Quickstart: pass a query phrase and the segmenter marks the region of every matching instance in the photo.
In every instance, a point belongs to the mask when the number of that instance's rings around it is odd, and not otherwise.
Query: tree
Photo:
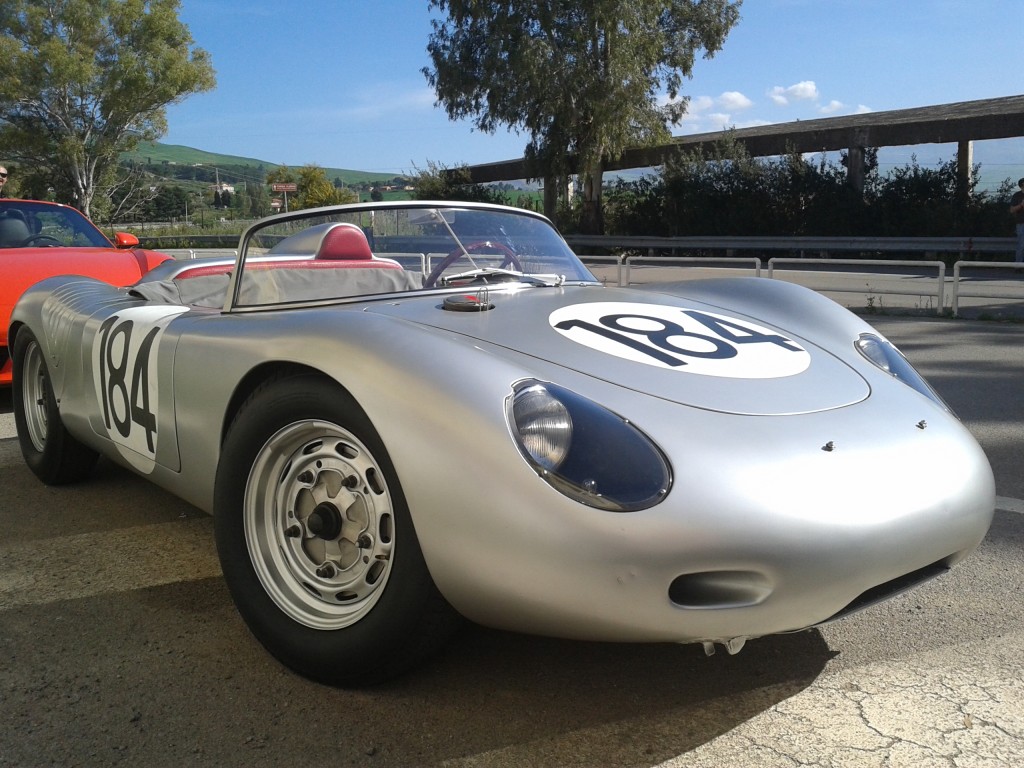
[[[668,127],[680,121],[688,100],[679,94],[683,79],[690,77],[697,53],[703,51],[706,58],[716,53],[739,18],[739,0],[571,0],[430,0],[429,7],[448,15],[444,20],[434,20],[428,50],[434,67],[422,71],[451,119],[472,118],[477,128],[488,133],[503,125],[530,135],[525,154],[549,187],[574,168],[583,186],[582,230],[589,233],[601,231],[601,193],[605,161],[620,155],[626,148],[668,139]]]
[[[178,20],[179,0],[5,0],[0,9],[0,148],[5,156],[50,177],[50,184],[88,215],[94,198],[122,153],[131,150],[143,139],[154,140],[166,131],[165,108],[193,93],[213,89],[216,79],[207,52],[194,47],[188,28]]]
[[[270,203],[270,198],[264,185],[259,183],[248,182],[245,186],[244,195],[244,200],[241,205],[242,213],[253,218],[261,218],[267,215],[272,211]]]
[[[149,221],[170,221],[176,218],[182,218],[188,214],[189,193],[184,188],[178,185],[161,186],[153,199],[148,202],[145,213]]]
[[[266,173],[266,181],[268,185],[276,183],[294,183],[298,187],[295,193],[283,193],[288,195],[288,210],[297,210],[339,204],[359,202],[359,195],[350,188],[336,186],[327,178],[326,171],[321,167],[314,164],[309,164],[297,169],[282,164]]]
[[[468,166],[452,168],[428,160],[427,168],[423,169],[413,166],[416,172],[412,182],[415,189],[414,197],[419,200],[468,201],[498,203],[506,203],[506,197],[501,192],[486,186],[471,182]]]

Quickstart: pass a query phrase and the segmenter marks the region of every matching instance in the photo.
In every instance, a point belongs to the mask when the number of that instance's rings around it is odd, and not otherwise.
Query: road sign
[[[271,183],[271,190],[274,192],[297,192],[297,183]]]

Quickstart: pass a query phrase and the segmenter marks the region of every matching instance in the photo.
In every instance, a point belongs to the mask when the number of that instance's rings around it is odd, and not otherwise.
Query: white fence
[[[885,297],[896,298],[895,305],[959,316],[968,304],[971,311],[1024,315],[1024,265],[1008,261],[974,261],[981,254],[1013,256],[1014,238],[927,238],[693,237],[665,238],[592,236],[571,236],[566,239],[581,255],[587,247],[615,251],[618,255],[586,255],[581,257],[590,265],[615,265],[617,285],[679,279],[687,269],[687,277],[713,276],[726,270],[761,276],[766,265],[768,278],[796,281],[829,294],[860,295],[862,304],[870,309],[885,309]],[[863,258],[832,258],[833,254],[859,254]],[[921,254],[922,260],[898,258],[902,254]],[[896,258],[871,258],[888,252]]]

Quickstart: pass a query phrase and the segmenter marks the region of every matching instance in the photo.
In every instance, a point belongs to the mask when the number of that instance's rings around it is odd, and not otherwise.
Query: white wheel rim
[[[41,453],[45,450],[48,421],[46,371],[41,349],[37,342],[33,341],[27,347],[23,361],[22,382],[21,390],[27,435],[36,451]]]
[[[347,627],[363,619],[380,599],[391,572],[394,552],[394,518],[392,500],[381,469],[367,448],[348,431],[332,423],[311,420],[293,423],[276,432],[258,452],[247,482],[243,514],[246,541],[251,560],[262,585],[276,605],[293,620],[311,628],[329,630]]]

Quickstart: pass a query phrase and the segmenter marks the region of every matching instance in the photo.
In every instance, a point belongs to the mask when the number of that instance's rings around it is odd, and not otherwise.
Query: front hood
[[[692,407],[744,415],[780,415],[815,412],[847,406],[865,399],[870,392],[867,382],[847,364],[789,329],[782,329],[735,311],[676,296],[627,290],[570,287],[503,290],[468,296],[471,302],[481,300],[494,307],[485,311],[448,311],[442,307],[443,296],[371,306],[369,311],[397,316],[413,322],[462,335],[644,393]]]

